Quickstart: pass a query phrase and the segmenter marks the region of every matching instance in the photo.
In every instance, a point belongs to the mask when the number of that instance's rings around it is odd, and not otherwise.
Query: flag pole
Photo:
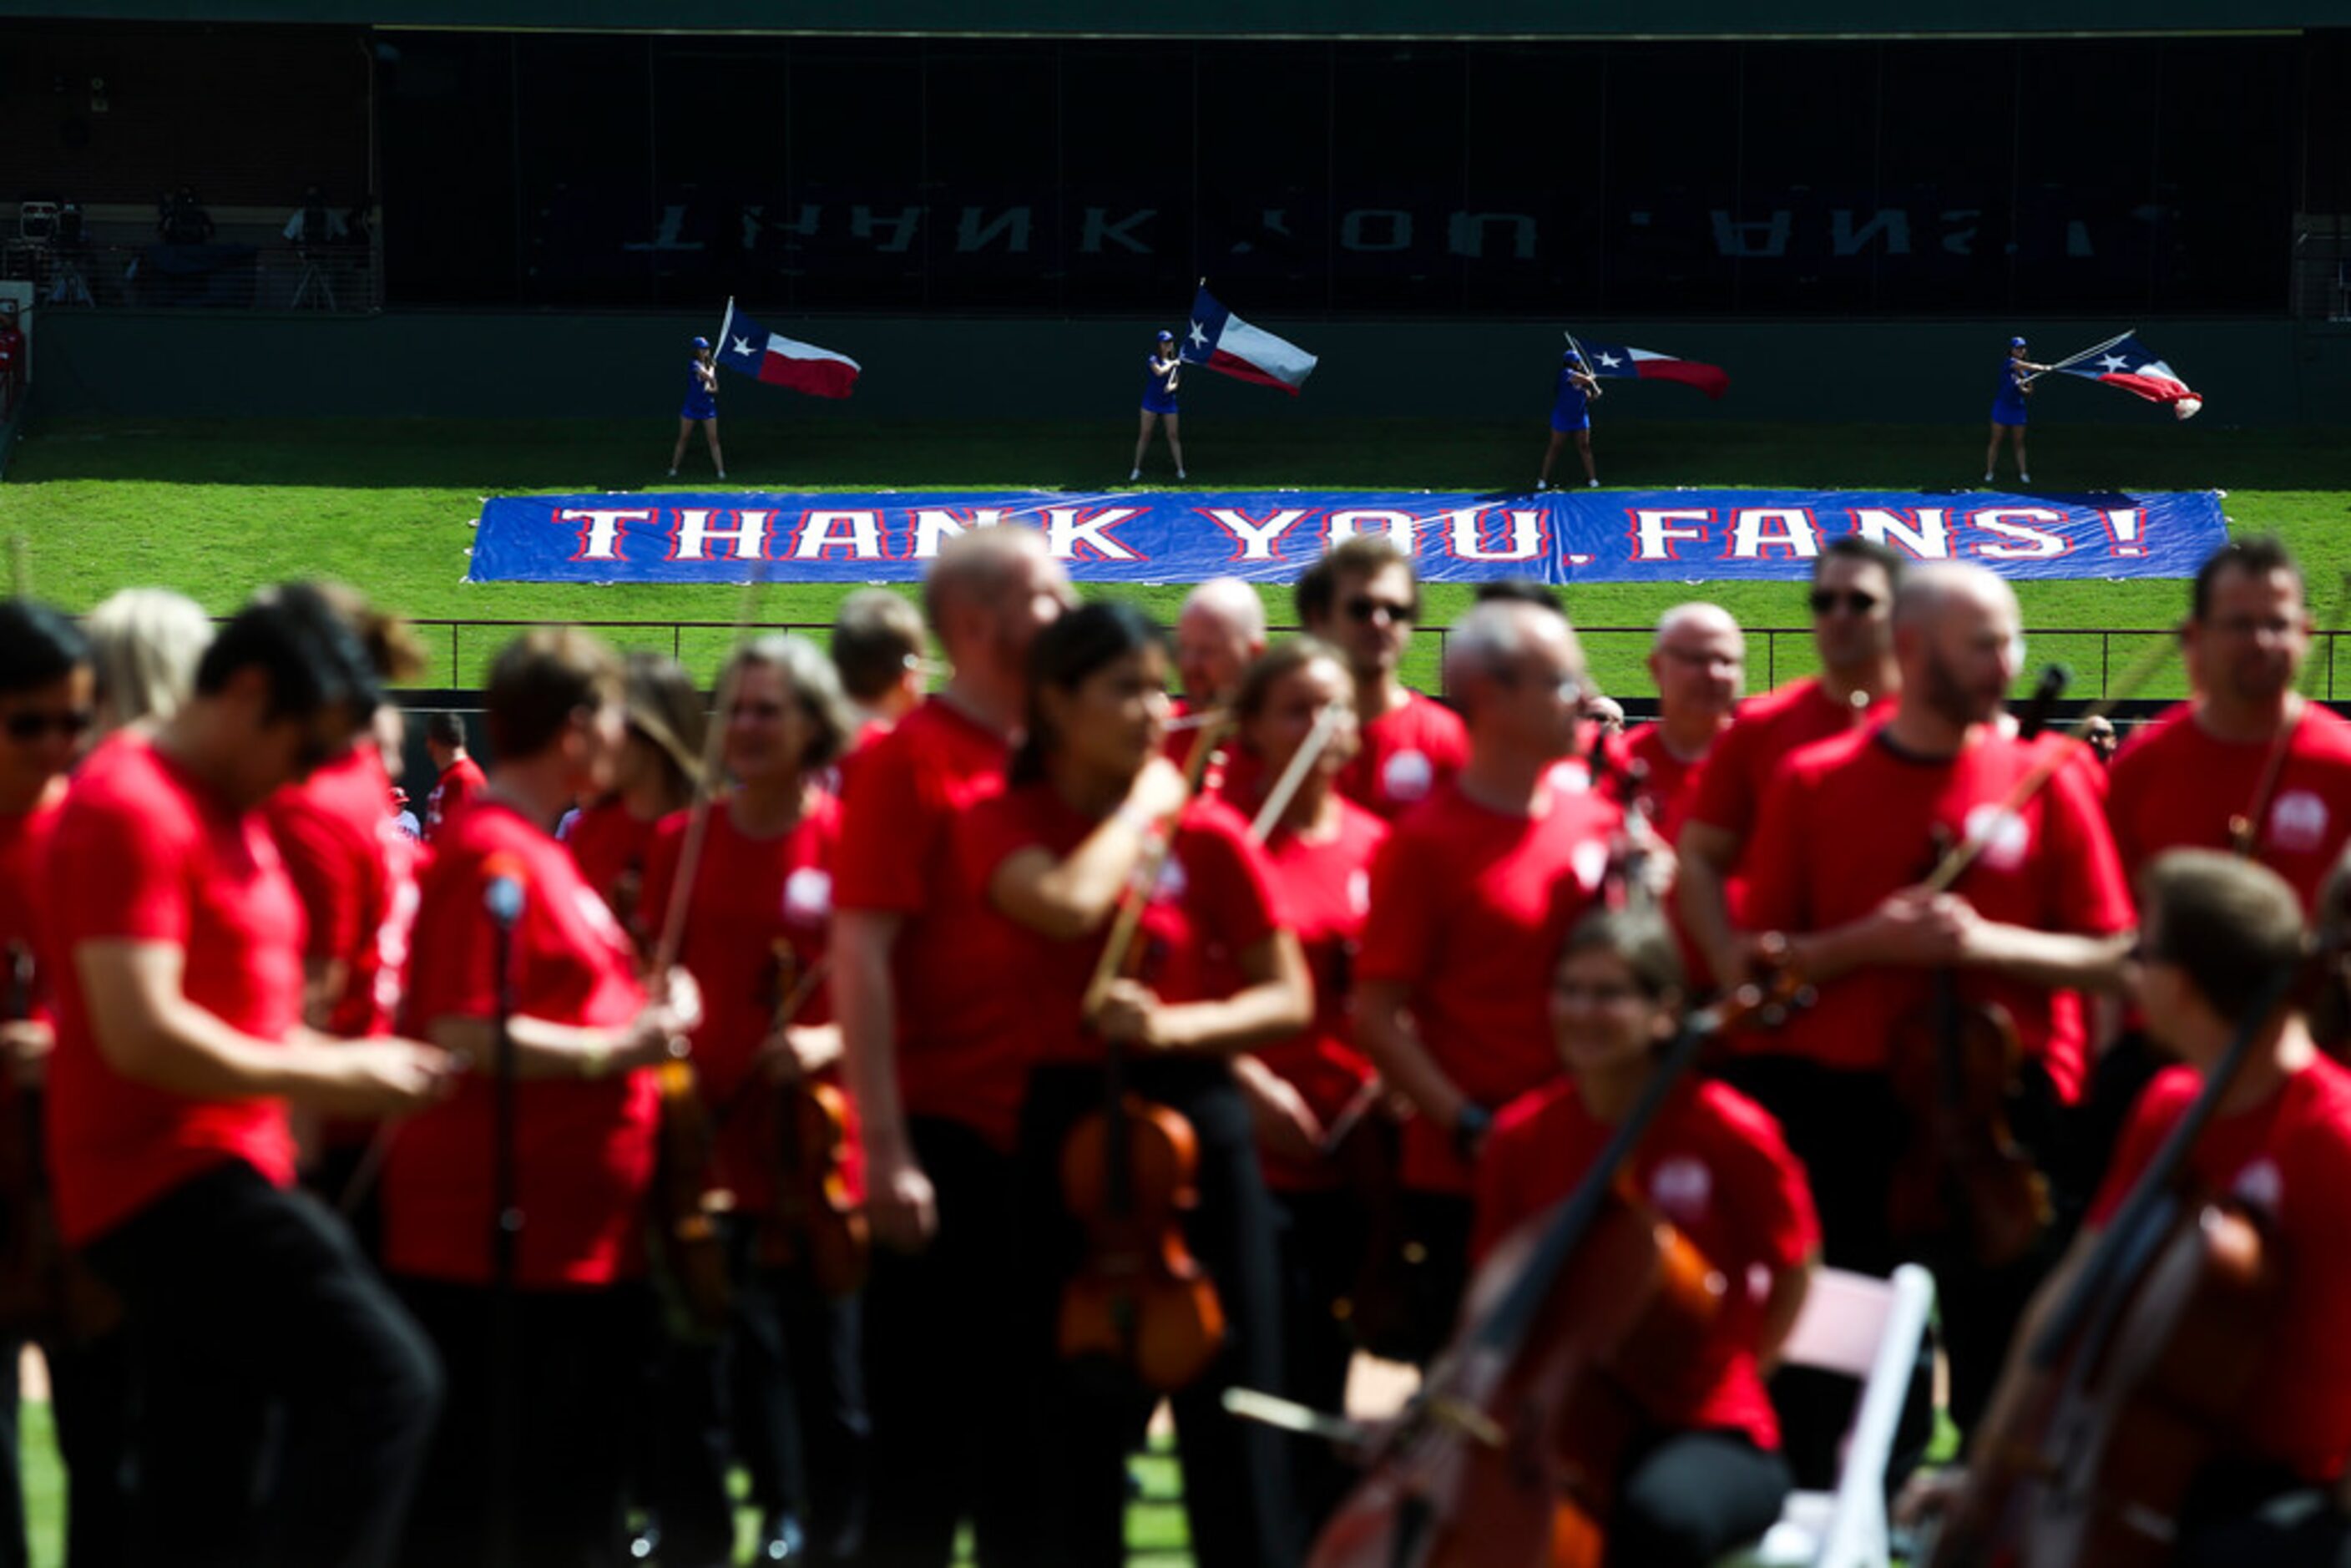
[[[723,356],[726,350],[727,337],[735,308],[735,298],[730,296],[727,301],[717,342],[717,351],[714,358]]]
[[[2040,374],[2063,371],[2114,346],[2132,336],[2135,331],[2135,328],[2047,367],[2045,371],[2034,371],[2023,379],[2028,382],[2036,379]]]
[[[1595,398],[1605,394],[1599,389],[1597,376],[1591,359],[1584,351],[1572,330],[1564,330],[1563,334],[1580,363],[1583,366],[1585,373],[1593,380],[1594,390],[1591,395]]]

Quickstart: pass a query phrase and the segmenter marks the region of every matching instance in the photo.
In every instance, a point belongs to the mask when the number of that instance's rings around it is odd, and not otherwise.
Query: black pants
[[[134,1562],[159,1564],[319,1568],[390,1563],[443,1391],[433,1351],[331,1215],[306,1194],[279,1191],[246,1165],[235,1161],[183,1184],[87,1249],[92,1269],[124,1299],[133,1341],[138,1492],[132,1531]]]
[[[865,1385],[872,1429],[870,1503],[862,1562],[879,1568],[946,1568],[953,1560],[957,1524],[972,1521],[977,1561],[988,1568],[1028,1568],[1035,1560],[1027,1544],[1038,1520],[1023,1487],[1031,1470],[1019,1437],[1026,1429],[1029,1392],[1016,1344],[1014,1161],[969,1127],[944,1119],[912,1118],[908,1134],[936,1194],[938,1228],[928,1249],[911,1256],[877,1249],[864,1299]]]
[[[1198,1204],[1184,1222],[1187,1246],[1216,1284],[1228,1328],[1225,1348],[1205,1375],[1169,1398],[1177,1430],[1193,1552],[1201,1568],[1255,1568],[1292,1563],[1301,1545],[1283,1439],[1270,1428],[1241,1421],[1221,1408],[1227,1387],[1281,1388],[1280,1322],[1272,1220],[1246,1105],[1222,1061],[1168,1059],[1134,1064],[1129,1088],[1185,1115],[1198,1139]],[[1019,1152],[1023,1213],[1033,1218],[1018,1283],[1025,1301],[1023,1344],[1043,1401],[1031,1443],[1043,1518],[1050,1532],[1035,1561],[1065,1568],[1123,1563],[1127,1457],[1138,1444],[1155,1400],[1138,1386],[1061,1362],[1056,1343],[1061,1286],[1082,1256],[1086,1239],[1066,1210],[1059,1170],[1070,1129],[1103,1105],[1102,1075],[1092,1068],[1050,1067],[1035,1071],[1022,1114]]]
[[[1367,1220],[1357,1195],[1344,1188],[1270,1192],[1280,1275],[1283,1367],[1287,1396],[1318,1410],[1343,1413],[1355,1345],[1348,1324],[1352,1294],[1364,1258]],[[1360,1474],[1326,1440],[1299,1435],[1289,1444],[1301,1525],[1311,1535],[1343,1500]]]
[[[1381,1255],[1374,1260],[1372,1281],[1396,1299],[1379,1315],[1405,1325],[1387,1343],[1367,1346],[1377,1354],[1411,1362],[1425,1371],[1451,1339],[1469,1276],[1468,1244],[1476,1216],[1473,1198],[1448,1193],[1400,1189],[1394,1197],[1393,1234],[1374,1242]]]
[[[1633,1459],[1621,1480],[1608,1534],[1608,1563],[1617,1568],[1706,1568],[1734,1549],[1761,1536],[1777,1521],[1792,1485],[1788,1468],[1779,1455],[1761,1451],[1741,1433],[1695,1429],[1662,1436]]]
[[[802,1521],[812,1563],[853,1562],[861,1552],[866,1514],[870,1428],[864,1396],[859,1299],[829,1300],[803,1270],[779,1271],[757,1267],[755,1225],[747,1218],[728,1227],[735,1291],[727,1330],[715,1342],[663,1337],[661,1458],[655,1502],[663,1526],[663,1557],[679,1567],[731,1562],[736,1530],[726,1485],[730,1460],[740,1458],[750,1477],[752,1500],[770,1520],[788,1515]]]
[[[402,1278],[395,1285],[440,1352],[448,1373],[448,1406],[434,1441],[399,1560],[411,1568],[614,1568],[625,1560],[623,1521],[628,1425],[636,1375],[644,1361],[652,1326],[652,1304],[643,1286],[516,1292],[512,1365],[497,1365],[495,1291],[487,1288]],[[508,1494],[496,1497],[497,1380],[509,1375],[517,1418]],[[510,1510],[511,1554],[495,1550],[500,1502]]]
[[[2327,1488],[2317,1487],[2283,1471],[2223,1463],[2199,1476],[2183,1507],[2179,1544],[2173,1561],[2180,1568],[2351,1568],[2351,1523]]]
[[[1725,1075],[1779,1119],[1791,1148],[1805,1165],[1823,1228],[1825,1263],[1882,1278],[1908,1258],[1891,1234],[1886,1203],[1894,1172],[1914,1133],[1883,1073],[1835,1071],[1788,1057],[1758,1056],[1734,1060]],[[2068,1166],[2045,1161],[2059,1223],[2034,1250],[2016,1262],[1992,1271],[1961,1259],[1921,1257],[1936,1276],[1938,1323],[1951,1377],[1951,1416],[1963,1430],[1973,1427],[1996,1384],[2017,1320],[2063,1247],[2066,1228],[2082,1206]],[[1801,1486],[1833,1486],[1837,1449],[1851,1416],[1852,1382],[1804,1368],[1790,1368],[1774,1377],[1772,1391],[1784,1427],[1787,1457]],[[2011,1127],[2030,1153],[2064,1147],[2063,1124],[2053,1090],[2037,1063],[2027,1062],[2020,1072],[2022,1094],[2011,1110]],[[1931,1432],[1930,1371],[1925,1358],[1896,1439],[1896,1476],[1916,1463]]]

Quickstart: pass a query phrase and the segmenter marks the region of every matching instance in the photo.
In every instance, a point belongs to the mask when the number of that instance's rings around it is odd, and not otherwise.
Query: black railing
[[[371,246],[346,244],[307,246],[287,243],[195,245],[81,243],[13,238],[0,243],[0,277],[33,282],[37,306],[47,308],[208,308],[251,310],[313,310],[350,314],[381,310],[383,301],[382,271]]]
[[[2052,662],[2068,664],[2075,675],[2067,696],[2089,700],[2114,695],[2116,683],[2133,679],[2137,689],[2124,695],[2153,699],[2185,695],[2185,677],[2169,653],[2172,628],[2030,628],[2024,635],[2033,666]],[[432,653],[432,666],[418,685],[451,690],[478,685],[496,647],[538,622],[532,621],[428,618],[411,622]],[[736,638],[735,625],[723,621],[598,621],[576,622],[622,647],[662,650],[698,673],[714,668]],[[1651,690],[1645,665],[1653,632],[1651,627],[1583,626],[1577,632],[1604,690],[1636,697]],[[1811,631],[1802,627],[1747,627],[1749,691],[1764,690],[1816,670]],[[1404,669],[1406,681],[1424,689],[1439,690],[1447,626],[1423,627]],[[2344,632],[2316,632],[2314,695],[2331,702],[2336,697],[2335,649]],[[799,632],[823,643],[831,632],[830,622],[765,622],[758,630]],[[2030,686],[2030,670],[2020,679],[2020,695]]]

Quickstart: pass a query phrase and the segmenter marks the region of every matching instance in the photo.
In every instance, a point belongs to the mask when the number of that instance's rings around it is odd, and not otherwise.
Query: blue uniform
[[[1991,423],[2021,427],[2027,423],[2027,408],[2026,396],[2022,389],[2022,378],[2028,374],[2014,360],[2003,360],[1991,415]]]
[[[1181,361],[1171,360],[1163,364],[1155,355],[1146,355],[1146,377],[1141,406],[1143,412],[1165,415],[1179,413],[1177,394],[1169,385]]]
[[[717,412],[716,392],[705,386],[697,371],[699,361],[690,361],[687,388],[680,413],[682,418],[697,421],[716,418]]]
[[[1563,365],[1558,372],[1554,402],[1551,414],[1551,430],[1563,434],[1589,429],[1590,424],[1587,394],[1579,382],[1573,368]]]

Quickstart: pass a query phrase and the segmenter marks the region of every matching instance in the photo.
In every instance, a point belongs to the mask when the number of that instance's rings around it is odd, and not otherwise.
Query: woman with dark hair
[[[1339,1142],[1381,1138],[1384,1116],[1370,1103],[1375,1073],[1352,1042],[1352,959],[1368,906],[1369,867],[1389,831],[1384,821],[1338,794],[1335,781],[1359,746],[1353,681],[1340,652],[1311,638],[1278,643],[1246,668],[1233,700],[1245,766],[1231,771],[1239,789],[1226,798],[1253,819],[1321,727],[1327,732],[1286,806],[1263,840],[1267,862],[1308,965],[1314,992],[1314,1018],[1303,1031],[1235,1059],[1235,1071],[1250,1107],[1274,1213],[1281,1277],[1285,1394],[1316,1409],[1342,1410],[1353,1354],[1352,1298],[1370,1240],[1365,1207],[1337,1156]],[[1301,1506],[1309,1521],[1321,1520],[1343,1496],[1353,1475],[1330,1444],[1312,1438],[1292,1448]],[[1366,1143],[1359,1157],[1380,1158]]]
[[[717,426],[717,381],[714,350],[707,338],[697,336],[692,339],[688,382],[680,412],[678,433],[667,473],[674,478],[695,424],[702,425],[718,479],[726,478]]]
[[[776,1222],[795,1194],[777,1192],[787,1088],[811,1077],[832,1085],[841,1044],[821,975],[827,960],[841,804],[820,783],[854,733],[855,718],[825,653],[799,636],[766,635],[741,647],[720,676],[725,766],[733,786],[714,801],[690,891],[679,956],[703,991],[705,1021],[690,1037],[697,1086],[715,1126],[716,1180],[735,1199],[724,1228],[735,1291],[728,1321],[716,1343],[672,1341],[663,1379],[664,1457],[655,1490],[664,1554],[690,1563],[730,1562],[736,1527],[726,1485],[730,1448],[750,1472],[752,1502],[763,1512],[760,1561],[847,1562],[856,1557],[864,1518],[866,1430],[857,1295],[829,1296],[807,1264],[805,1245]],[[659,824],[647,863],[647,929],[663,930],[692,817],[682,810]],[[863,1201],[853,1122],[840,1166],[851,1202]]]
[[[1181,375],[1181,360],[1172,333],[1162,329],[1146,361],[1146,377],[1142,400],[1138,439],[1129,482],[1141,479],[1141,466],[1155,425],[1164,421],[1168,446],[1175,460],[1179,482],[1186,477],[1180,442],[1178,390]]]
[[[1654,1568],[1708,1564],[1771,1527],[1792,1484],[1763,1382],[1802,1304],[1819,1249],[1818,1225],[1804,1173],[1768,1113],[1724,1083],[1688,1079],[1677,1085],[1621,1174],[1659,1218],[1674,1225],[1729,1284],[1701,1357],[1674,1409],[1649,1412],[1652,1420],[1622,1475],[1609,1528],[1609,1562]],[[1572,929],[1551,979],[1550,1018],[1565,1077],[1517,1099],[1499,1115],[1480,1161],[1472,1257],[1482,1260],[1513,1231],[1542,1216],[1575,1189],[1651,1081],[1659,1048],[1680,1030],[1688,992],[1677,946],[1666,923],[1648,911],[1597,911]]]
[[[1089,1380],[1058,1358],[1055,1334],[1063,1283],[1081,1261],[1085,1242],[1061,1185],[1064,1145],[1080,1120],[1102,1108],[1108,1052],[1120,1050],[1127,1091],[1182,1113],[1198,1138],[1198,1204],[1183,1219],[1186,1239],[1220,1295],[1229,1338],[1206,1374],[1173,1396],[1194,1550],[1204,1568],[1289,1563],[1299,1546],[1281,1443],[1270,1430],[1243,1426],[1220,1407],[1227,1386],[1280,1386],[1279,1328],[1271,1221],[1249,1119],[1228,1060],[1236,1052],[1295,1034],[1311,1018],[1311,990],[1296,937],[1285,926],[1262,855],[1228,806],[1189,797],[1182,773],[1162,757],[1167,661],[1157,628],[1130,605],[1104,601],[1073,611],[1039,633],[1030,652],[1028,731],[1004,795],[973,807],[961,825],[967,869],[1012,932],[1000,981],[1024,1002],[1032,1071],[1018,1139],[1021,1209],[1027,1230],[1023,1355],[1037,1358],[1042,1420],[1029,1439],[1040,1495],[1027,1500],[1051,1539],[1038,1545],[1035,1562],[1092,1564],[1123,1561],[1124,1464],[1156,1399],[1130,1379]],[[1162,833],[1172,833],[1165,860],[1144,899],[1132,964],[1091,1019],[1084,998],[1118,905]]]

